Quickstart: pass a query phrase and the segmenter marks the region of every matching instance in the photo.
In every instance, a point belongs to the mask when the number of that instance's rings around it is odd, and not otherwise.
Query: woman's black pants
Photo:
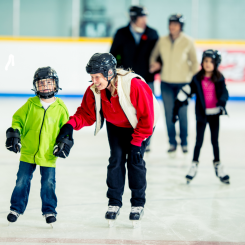
[[[145,201],[146,179],[146,173],[145,162],[143,158],[146,146],[151,136],[142,142],[141,150],[142,156],[140,163],[130,162],[130,158],[127,156],[130,150],[130,144],[134,130],[133,128],[126,128],[118,127],[108,122],[107,123],[107,129],[108,139],[110,147],[110,155],[108,168],[107,175],[107,185],[108,187],[107,196],[109,199],[109,205],[122,207],[122,196],[124,191],[125,181],[125,176],[126,172],[125,163],[127,162],[128,175],[129,187],[131,191],[131,206],[139,206],[144,207]]]
[[[218,142],[219,130],[219,115],[208,115],[207,117],[207,121],[205,122],[201,122],[197,121],[196,128],[196,144],[194,150],[194,152],[193,161],[197,161],[198,162],[201,147],[202,147],[204,136],[206,125],[208,123],[210,128],[211,134],[211,141],[213,148],[214,157],[214,161],[220,161],[219,154],[219,146]]]

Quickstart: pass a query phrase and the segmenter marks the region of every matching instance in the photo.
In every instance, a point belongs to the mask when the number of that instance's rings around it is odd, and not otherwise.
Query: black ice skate
[[[20,214],[15,211],[13,211],[11,210],[7,217],[7,221],[8,219],[9,223],[13,223],[16,222]]]
[[[229,179],[229,175],[225,174],[223,168],[224,168],[223,164],[222,164],[218,161],[214,162],[216,161],[213,162],[216,175],[220,180],[221,182],[226,184],[230,184]]]
[[[170,157],[174,158],[176,155],[176,146],[174,145],[170,145],[170,147],[168,151],[167,151]]]
[[[56,223],[56,218],[55,214],[44,214],[43,216],[45,217],[46,221],[47,224],[51,224],[50,225],[53,229],[53,225],[52,225],[55,221]]]
[[[191,181],[191,179],[192,181],[195,176],[196,176],[198,167],[198,162],[194,161],[193,161],[191,165],[191,167],[187,175],[186,174],[187,183],[188,185]]]
[[[142,207],[136,207],[132,206],[131,211],[129,217],[129,218],[132,222],[133,226],[133,228],[137,228],[140,224],[140,220],[141,220],[144,214],[144,208]]]
[[[109,227],[113,227],[115,221],[120,213],[120,207],[118,206],[108,206],[108,210],[105,215],[105,217],[108,221],[108,223]]]

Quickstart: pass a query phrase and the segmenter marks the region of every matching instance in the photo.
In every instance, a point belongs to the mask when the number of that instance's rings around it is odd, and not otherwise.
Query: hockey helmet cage
[[[38,97],[46,99],[54,97],[58,92],[59,88],[59,79],[57,74],[55,70],[49,66],[47,67],[42,67],[37,69],[34,75],[33,82],[33,90]],[[51,86],[52,88],[52,90],[51,91],[43,92],[39,90],[40,85],[38,81],[43,80],[43,85],[40,86],[47,86],[45,87]],[[52,81],[49,81],[49,79],[53,79],[53,83]],[[51,89],[46,89],[49,90]]]

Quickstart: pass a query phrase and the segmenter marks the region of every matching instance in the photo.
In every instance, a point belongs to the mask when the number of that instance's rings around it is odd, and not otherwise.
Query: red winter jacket
[[[131,80],[131,87],[130,96],[131,102],[136,110],[138,122],[137,126],[134,130],[133,137],[131,144],[138,146],[141,146],[143,140],[149,137],[153,133],[154,117],[153,100],[153,96],[152,92],[150,88],[146,83],[136,77]],[[75,130],[78,130],[85,126],[91,126],[96,121],[95,104],[95,100],[94,95],[90,88],[93,84],[88,87],[84,95],[81,105],[67,123],[71,124]],[[113,124],[118,127],[132,128],[132,127],[122,109],[119,103],[119,99],[118,95],[111,97],[110,102],[106,95],[106,91],[105,89],[101,91],[101,105],[104,118],[109,122]]]

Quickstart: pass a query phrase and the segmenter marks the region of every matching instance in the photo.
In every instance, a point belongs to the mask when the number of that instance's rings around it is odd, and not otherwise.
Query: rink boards
[[[93,39],[89,38],[71,39],[73,38],[22,38],[0,37],[0,51],[1,55],[0,60],[0,77],[1,83],[0,92],[0,96],[10,96],[14,95],[21,96],[24,94],[31,94],[33,74],[38,67],[47,66],[53,67],[58,73],[60,80],[60,86],[63,90],[58,93],[61,95],[68,95],[71,97],[79,97],[84,94],[85,90],[89,84],[90,79],[88,74],[86,74],[85,67],[91,55],[97,52],[109,52],[112,39],[108,38]],[[222,57],[222,61],[220,69],[227,79],[227,86],[232,100],[245,100],[245,42],[239,41],[196,41],[196,42],[198,60],[200,61],[203,50],[211,48],[220,50]],[[157,80],[155,84],[156,91],[156,95],[160,95],[159,83]]]

